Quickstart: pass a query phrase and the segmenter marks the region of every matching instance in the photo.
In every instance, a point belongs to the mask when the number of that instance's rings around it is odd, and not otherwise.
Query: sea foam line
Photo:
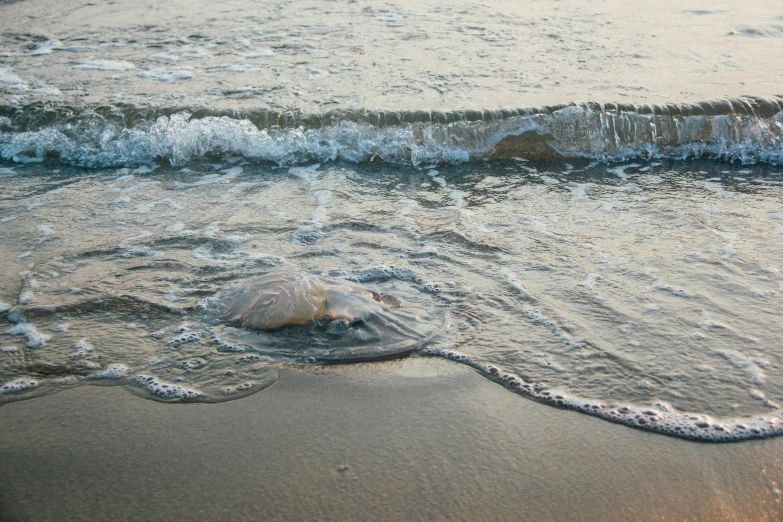
[[[679,412],[669,404],[661,402],[645,407],[628,404],[607,404],[600,401],[591,401],[569,396],[561,392],[550,390],[540,383],[530,383],[512,373],[506,372],[494,365],[481,362],[473,356],[455,350],[448,346],[425,348],[419,354],[443,358],[470,366],[486,378],[503,386],[513,392],[536,401],[557,407],[585,413],[611,422],[688,440],[710,442],[733,442],[774,437],[783,435],[783,410],[777,410],[768,414],[739,418],[727,418],[717,419],[707,415]]]

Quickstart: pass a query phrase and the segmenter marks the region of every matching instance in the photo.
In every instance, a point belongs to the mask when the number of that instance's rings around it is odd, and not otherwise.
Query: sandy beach
[[[783,437],[724,444],[693,442],[631,428],[524,399],[456,362],[417,355],[402,360],[330,367],[286,365],[219,338],[195,312],[197,299],[214,295],[222,286],[289,264],[316,275],[403,270],[407,278],[366,279],[406,294],[453,321],[440,343],[596,403],[650,406],[666,402],[719,420],[764,415],[783,420],[779,324],[783,312],[781,171],[783,108],[783,13],[779,2],[673,1],[637,5],[581,0],[479,4],[459,2],[215,2],[195,8],[190,2],[0,1],[0,302],[4,403],[0,409],[0,522],[31,521],[772,521],[783,520]],[[337,119],[309,129],[284,127],[286,116],[365,108],[401,111],[384,127]],[[536,163],[498,140],[525,132],[560,146],[558,159]],[[231,401],[256,362],[268,364],[280,382],[258,393]],[[188,395],[164,394],[164,387],[220,404],[167,404]],[[236,116],[262,109],[268,129]],[[735,104],[710,112],[709,100],[730,97]],[[435,110],[464,112],[447,126]],[[529,113],[516,108],[572,104]]]
[[[5,406],[0,424],[0,457],[5,466],[0,478],[0,508],[4,520],[525,520],[535,521],[604,520],[779,520],[783,515],[779,490],[783,481],[783,440],[775,439],[735,444],[700,444],[637,431],[572,412],[550,408],[513,395],[459,365],[438,360],[413,358],[402,361],[284,373],[278,385],[250,398],[217,405],[168,405],[140,399],[118,388],[109,390],[87,387]]]

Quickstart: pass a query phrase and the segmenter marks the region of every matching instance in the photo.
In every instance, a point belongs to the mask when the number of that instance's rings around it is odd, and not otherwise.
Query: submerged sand
[[[413,358],[403,361],[283,373],[279,384],[253,397],[216,405],[169,405],[141,399],[118,388],[108,390],[85,387],[4,406],[0,423],[0,510],[3,520],[648,520],[779,520],[783,515],[779,490],[783,481],[783,438],[732,444],[693,443],[618,426],[574,412],[550,408],[513,395],[462,366],[440,360]]]

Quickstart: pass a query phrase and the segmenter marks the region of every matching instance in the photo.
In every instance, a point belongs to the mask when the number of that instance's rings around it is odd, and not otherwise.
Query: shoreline
[[[154,519],[226,520],[392,520],[775,520],[783,516],[779,490],[783,481],[783,438],[728,444],[695,443],[631,429],[574,412],[552,408],[516,396],[465,367],[444,361],[414,357],[406,360],[308,371],[284,371],[278,385],[250,397],[221,404],[173,405],[143,400],[119,388],[83,387],[2,407],[0,455],[8,470],[0,478],[0,507],[7,520]]]

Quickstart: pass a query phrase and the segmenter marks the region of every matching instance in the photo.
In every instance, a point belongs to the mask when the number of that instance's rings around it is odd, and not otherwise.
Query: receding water
[[[215,156],[214,163],[192,162],[184,168],[168,166],[82,170],[56,163],[6,164],[0,170],[0,305],[8,322],[0,341],[0,401],[20,400],[79,385],[120,385],[146,398],[173,401],[225,401],[255,393],[277,382],[280,365],[311,365],[307,360],[280,356],[279,337],[213,321],[209,303],[222,289],[283,267],[362,285],[372,291],[394,295],[432,319],[447,317],[448,328],[416,356],[441,356],[472,365],[487,377],[524,396],[624,423],[684,437],[717,440],[777,435],[782,427],[783,373],[779,352],[783,329],[783,242],[783,171],[773,165],[744,166],[714,161],[614,163],[510,160],[411,168],[375,163],[332,163],[285,167],[249,162],[241,156]]]
[[[195,10],[183,0],[154,4],[125,0],[79,3],[0,1],[0,322],[0,405],[78,386],[120,386],[144,398],[168,402],[220,402],[249,396],[280,382],[286,366],[309,372],[324,363],[353,363],[406,355],[443,358],[473,367],[479,374],[526,398],[673,436],[712,441],[760,438],[783,434],[783,368],[781,364],[783,270],[783,55],[780,1],[765,0],[744,4],[667,0],[639,5],[581,0],[481,4],[400,0],[381,6],[368,2],[206,2]],[[250,329],[226,312],[238,289],[282,276],[293,273],[332,292],[315,322],[270,331]]]

